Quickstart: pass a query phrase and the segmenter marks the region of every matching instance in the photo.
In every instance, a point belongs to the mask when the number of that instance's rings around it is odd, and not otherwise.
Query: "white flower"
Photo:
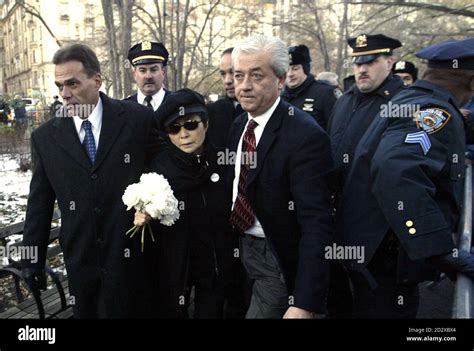
[[[128,186],[125,191],[122,197],[122,200],[127,207],[127,211],[136,206],[140,203],[141,198],[142,188],[141,184],[137,183]]]
[[[140,178],[140,182],[128,186],[122,198],[123,202],[127,205],[127,211],[133,207],[140,211],[145,211],[154,219],[160,220],[160,223],[169,226],[175,223],[179,216],[178,201],[175,197],[171,188],[166,178],[159,174],[153,173],[145,173]]]

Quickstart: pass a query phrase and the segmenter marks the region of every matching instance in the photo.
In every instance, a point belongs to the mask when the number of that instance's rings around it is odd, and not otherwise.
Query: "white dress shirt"
[[[243,132],[240,138],[237,150],[235,165],[235,175],[233,183],[233,201],[232,210],[233,208],[237,197],[238,191],[238,185],[239,181],[241,164],[242,154],[242,143],[243,137],[246,131],[250,119],[254,119],[258,124],[254,131],[256,142],[256,147],[257,147],[265,128],[265,127],[272,115],[280,101],[280,97],[278,97],[272,106],[265,112],[259,116],[252,116],[248,113],[248,120],[246,124]],[[263,229],[257,217],[256,217],[254,225],[245,232],[247,234],[253,235],[257,237],[265,237]],[[257,157],[254,161],[257,165],[259,161]]]
[[[94,109],[87,119],[82,119],[77,116],[73,116],[74,123],[81,143],[82,144],[85,137],[85,131],[82,125],[82,121],[89,120],[92,126],[92,132],[94,137],[96,149],[97,150],[99,144],[99,140],[102,123],[103,106],[100,97],[98,102]]]
[[[156,111],[159,107],[163,101],[165,96],[165,91],[162,87],[159,91],[152,96],[151,105],[153,106],[153,110]],[[137,95],[137,99],[138,103],[143,104],[141,105],[147,106],[147,104],[145,101],[146,94],[145,96],[140,90],[138,90]]]

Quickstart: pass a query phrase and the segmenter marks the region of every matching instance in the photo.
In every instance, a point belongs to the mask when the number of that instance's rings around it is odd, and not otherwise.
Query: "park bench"
[[[13,279],[16,305],[9,307],[5,310],[0,312],[0,319],[63,319],[72,318],[73,312],[71,307],[68,303],[69,292],[67,276],[55,273],[46,263],[45,271],[49,279],[48,289],[45,291],[41,291],[34,289],[30,289],[22,278],[21,269],[19,262],[9,257],[7,266],[0,268],[0,283],[9,277]],[[6,246],[9,237],[16,234],[22,234],[24,225],[24,221],[0,228],[0,245]],[[60,254],[61,250],[59,245],[48,247],[47,257],[51,258]],[[59,225],[51,228],[49,243],[51,243],[57,239],[59,234]],[[57,221],[60,217],[59,211],[55,211],[53,217],[53,221]],[[19,247],[22,245],[22,240],[8,245]],[[25,291],[29,292],[25,297]]]

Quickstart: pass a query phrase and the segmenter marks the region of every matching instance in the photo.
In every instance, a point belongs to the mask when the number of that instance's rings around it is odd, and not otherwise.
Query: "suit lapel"
[[[249,185],[254,181],[261,170],[263,166],[264,161],[271,147],[277,136],[276,132],[280,127],[282,121],[283,115],[288,113],[288,109],[284,107],[286,104],[281,101],[280,102],[270,118],[265,128],[257,147],[257,160],[256,158],[257,167],[249,170],[248,174],[247,179],[246,189],[248,189]]]
[[[86,169],[90,171],[91,163],[83,147],[80,142],[78,134],[74,124],[73,118],[65,117],[63,118],[57,117],[54,122],[54,138],[59,146],[73,159]]]
[[[120,133],[125,122],[123,115],[123,110],[120,105],[119,105],[102,93],[100,95],[103,104],[102,125],[100,135],[99,144],[97,152],[96,160],[92,170],[96,170],[104,160]]]
[[[231,132],[230,135],[230,141],[229,145],[230,151],[232,151],[236,152],[238,147],[238,144],[243,133],[246,124],[248,120],[248,116],[247,113],[240,115],[235,121],[232,126]]]

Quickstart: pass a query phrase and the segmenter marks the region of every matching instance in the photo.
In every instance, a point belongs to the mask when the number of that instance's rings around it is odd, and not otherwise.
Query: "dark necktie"
[[[230,219],[230,223],[236,227],[239,231],[243,233],[251,227],[252,227],[255,221],[255,214],[251,206],[245,193],[245,188],[247,176],[250,168],[249,162],[241,163],[238,187],[238,193]],[[250,159],[249,155],[256,153],[256,140],[254,130],[259,124],[252,119],[251,119],[248,125],[242,140],[242,158],[245,154],[245,159],[249,160]]]
[[[146,107],[151,108],[149,109],[154,110],[152,105],[151,102],[153,98],[152,96],[146,96],[144,100],[146,103]]]
[[[92,131],[92,125],[90,121],[86,120],[82,122],[82,126],[85,132],[85,137],[83,141],[83,145],[90,160],[94,165],[96,153],[96,147],[94,137]]]

